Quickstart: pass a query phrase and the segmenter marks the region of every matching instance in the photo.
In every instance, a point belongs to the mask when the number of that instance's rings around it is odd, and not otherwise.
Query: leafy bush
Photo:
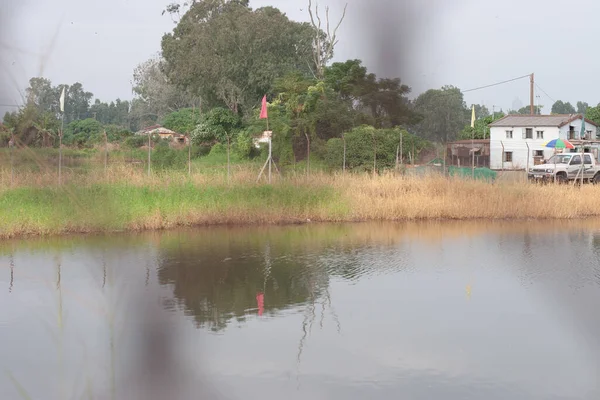
[[[239,117],[233,114],[230,110],[222,108],[213,108],[203,116],[201,121],[192,133],[192,142],[199,144],[217,141],[224,144],[227,143],[227,139],[228,135],[233,142],[237,133],[241,126],[241,121]]]
[[[346,169],[357,171],[372,171],[374,162],[374,150],[376,150],[377,167],[378,171],[394,168],[396,161],[396,153],[399,149],[401,134],[403,144],[402,148],[403,158],[407,159],[414,146],[416,156],[422,150],[428,147],[429,143],[399,128],[391,129],[376,129],[370,126],[361,126],[345,134],[346,146]],[[326,145],[325,158],[326,165],[332,169],[341,169],[343,164],[343,139],[335,138],[328,141]]]
[[[206,145],[202,145],[196,146],[198,145],[192,145],[191,152],[191,158],[197,158],[202,157],[208,155],[211,151],[211,146]]]
[[[126,138],[124,143],[126,147],[133,148],[138,148],[143,146],[148,143],[147,142],[147,137],[145,136],[140,135],[137,135]]]
[[[241,159],[251,159],[256,157],[261,154],[261,149],[255,147],[253,137],[251,130],[247,129],[248,130],[241,131],[237,136],[234,145],[234,151],[237,156]]]
[[[171,113],[165,116],[161,124],[166,128],[174,131],[178,133],[185,134],[192,132],[195,128],[201,121],[201,116],[199,110],[195,110],[190,108],[186,108]]]
[[[104,127],[106,132],[109,142],[120,142],[132,136],[133,136],[133,132],[125,128],[115,125],[108,125]]]
[[[220,143],[218,143],[213,146],[212,147],[209,154],[210,156],[221,155],[226,154],[227,151],[226,146]]]
[[[69,123],[65,129],[65,135],[71,135],[75,136],[82,133],[85,138],[89,137],[93,135],[100,134],[103,132],[103,125],[98,121],[92,118],[81,120],[77,120]]]
[[[152,157],[151,159],[153,168],[158,170],[162,170],[174,168],[183,168],[187,162],[187,157],[188,155],[186,151],[172,149],[167,145],[161,144],[157,145],[155,149],[152,153]]]

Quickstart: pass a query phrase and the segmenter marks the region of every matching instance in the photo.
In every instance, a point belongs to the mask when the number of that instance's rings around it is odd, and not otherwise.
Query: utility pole
[[[532,73],[530,77],[530,114],[533,115],[534,115],[534,73]]]

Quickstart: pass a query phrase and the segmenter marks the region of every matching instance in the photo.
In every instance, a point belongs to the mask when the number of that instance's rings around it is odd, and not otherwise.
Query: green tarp
[[[474,177],[474,179],[492,182],[497,178],[497,172],[487,168],[475,168],[474,173],[470,167],[464,167],[448,166],[448,175],[464,178],[469,178]],[[442,174],[443,168],[432,165],[426,165],[413,168],[408,168],[406,171],[407,174],[421,176],[429,174]]]
[[[473,173],[472,168],[466,167],[462,167],[448,166],[448,172],[449,176],[455,176],[469,178],[473,177],[480,180],[494,181],[497,177],[497,172],[487,168],[475,168]]]

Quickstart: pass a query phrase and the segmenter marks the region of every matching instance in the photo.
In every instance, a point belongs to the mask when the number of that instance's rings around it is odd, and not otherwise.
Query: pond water
[[[233,228],[220,227],[145,234],[73,237],[0,242],[0,399],[264,399],[600,399],[600,221],[567,222],[360,224]]]

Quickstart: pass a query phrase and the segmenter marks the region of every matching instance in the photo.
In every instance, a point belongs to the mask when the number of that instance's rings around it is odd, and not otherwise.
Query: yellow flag
[[[474,128],[475,124],[475,109],[473,104],[472,108],[471,125],[472,128]]]

